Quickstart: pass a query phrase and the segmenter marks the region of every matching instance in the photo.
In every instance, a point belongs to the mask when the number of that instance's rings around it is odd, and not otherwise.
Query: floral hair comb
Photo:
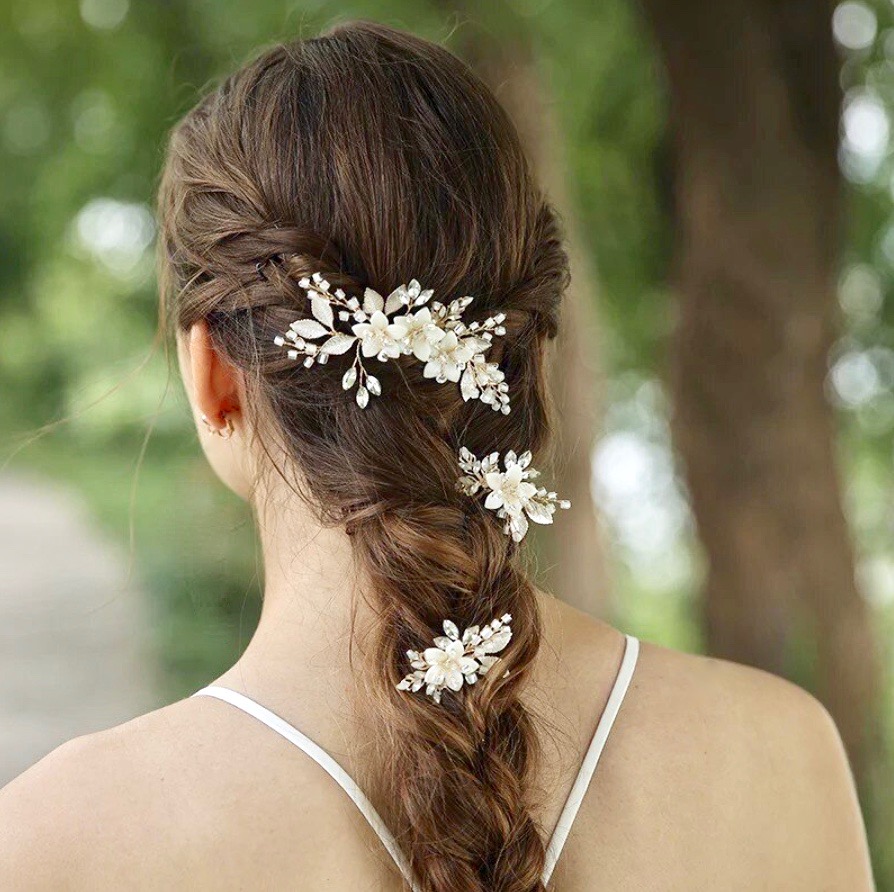
[[[570,509],[570,501],[558,498],[557,493],[529,482],[539,476],[539,472],[529,465],[533,456],[529,450],[518,456],[510,449],[503,458],[504,470],[499,470],[500,454],[496,451],[480,460],[466,448],[462,447],[459,453],[459,468],[466,473],[457,481],[458,488],[471,497],[484,490],[488,493],[484,504],[486,508],[493,510],[504,520],[504,531],[516,542],[521,541],[529,528],[528,519],[540,524],[551,524],[557,508]]]
[[[444,688],[457,692],[466,684],[475,684],[478,678],[486,674],[499,659],[493,655],[505,649],[512,636],[511,615],[507,613],[483,627],[476,625],[470,626],[461,635],[455,623],[448,619],[443,622],[444,635],[434,638],[434,646],[420,652],[409,649],[406,653],[413,671],[407,674],[396,686],[398,690],[416,692],[425,687],[425,693],[439,704]]]
[[[313,319],[302,318],[291,323],[288,331],[273,338],[276,344],[287,348],[290,359],[302,358],[305,367],[326,363],[330,357],[354,350],[354,361],[342,377],[343,389],[348,390],[356,386],[356,403],[364,409],[370,397],[381,395],[381,383],[367,369],[364,361],[373,357],[382,362],[411,354],[424,365],[423,375],[440,383],[459,383],[464,402],[475,398],[506,415],[510,412],[508,386],[497,363],[486,362],[485,356],[494,336],[505,335],[505,314],[499,313],[481,322],[464,323],[461,316],[475,298],[468,295],[445,304],[432,300],[433,290],[424,290],[416,279],[397,288],[386,298],[370,288],[365,289],[362,304],[357,297],[349,296],[341,289],[332,290],[330,283],[318,272],[298,282],[308,298]]]
[[[297,319],[273,341],[286,349],[289,359],[302,359],[305,367],[327,363],[331,357],[354,351],[354,361],[341,377],[344,390],[356,387],[355,400],[362,410],[373,396],[382,395],[380,380],[367,370],[365,360],[374,358],[383,363],[408,354],[424,364],[423,375],[440,383],[457,382],[464,401],[475,399],[506,415],[510,413],[508,386],[502,369],[485,358],[495,336],[505,336],[505,313],[498,313],[482,321],[464,322],[462,316],[475,299],[469,295],[445,304],[432,300],[433,290],[424,290],[415,278],[385,297],[369,287],[364,290],[363,301],[331,286],[319,271],[297,283],[309,300],[312,317]],[[571,503],[529,482],[539,475],[530,465],[531,453],[508,451],[503,458],[504,470],[499,470],[500,455],[497,451],[480,460],[463,446],[459,454],[459,488],[470,497],[486,490],[485,506],[504,520],[504,531],[518,542],[526,535],[530,521],[549,525],[557,508],[569,509]]]

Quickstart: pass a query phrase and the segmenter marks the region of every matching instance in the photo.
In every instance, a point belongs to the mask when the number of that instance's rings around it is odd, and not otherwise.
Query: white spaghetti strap
[[[627,634],[625,649],[619,670],[605,707],[566,803],[561,813],[546,852],[546,862],[542,882],[546,887],[552,875],[597,765],[612,727],[626,693],[636,665],[639,649],[639,639]]]
[[[404,877],[415,892],[416,888],[408,862],[393,836],[372,804],[356,783],[329,754],[304,734],[271,711],[245,695],[222,686],[210,685],[196,692],[192,696],[206,695],[225,701],[254,717],[299,748],[324,769],[347,794],[359,809],[383,844]]]
[[[353,801],[379,838],[413,891],[418,889],[408,862],[393,836],[374,807],[356,783],[327,752],[297,729],[271,711],[245,695],[222,686],[210,685],[196,692],[192,696],[206,695],[225,701],[257,719],[300,749],[324,769]],[[542,880],[544,887],[548,884],[577,814],[629,685],[638,656],[639,642],[634,636],[626,635],[625,652],[614,684],[577,777],[559,818],[546,852],[546,862]]]

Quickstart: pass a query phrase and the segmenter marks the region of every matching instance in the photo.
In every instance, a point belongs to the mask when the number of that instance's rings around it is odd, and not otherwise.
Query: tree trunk
[[[842,505],[834,451],[835,419],[825,394],[828,352],[835,336],[837,261],[843,200],[837,160],[839,102],[838,65],[831,35],[832,0],[727,0],[708,4],[695,0],[643,0],[666,68],[676,160],[675,187],[677,246],[673,279],[681,297],[672,365],[675,444],[685,464],[697,526],[709,560],[704,605],[710,652],[786,675],[794,627],[806,615],[814,637],[818,663],[817,692],[834,716],[858,773],[868,768],[879,667],[866,605],[855,586],[853,552]]]
[[[591,614],[604,617],[609,613],[609,576],[607,554],[592,495],[592,460],[604,390],[600,344],[597,334],[594,277],[587,266],[585,253],[575,235],[572,209],[566,181],[561,130],[546,87],[529,46],[521,36],[495,41],[485,31],[465,26],[460,32],[462,52],[479,74],[491,86],[519,130],[525,149],[551,202],[564,220],[573,279],[565,299],[561,332],[554,347],[551,374],[556,401],[557,445],[550,486],[573,502],[573,510],[559,519],[559,525],[550,537],[549,561],[544,576],[549,587],[563,600]],[[459,11],[460,3],[449,3],[454,11]]]

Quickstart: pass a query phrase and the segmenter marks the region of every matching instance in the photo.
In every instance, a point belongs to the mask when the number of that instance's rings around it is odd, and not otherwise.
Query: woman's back
[[[834,726],[820,705],[798,688],[765,673],[721,661],[691,657],[642,642],[631,681],[549,886],[558,890],[871,889],[867,855],[851,780]],[[6,841],[0,852],[0,875],[9,890],[84,889],[402,889],[400,873],[360,811],[318,764],[269,728],[226,702],[194,696],[110,730],[65,744],[0,793],[0,821]],[[535,785],[544,792],[538,815],[547,836],[554,827],[617,678],[626,644],[624,636],[562,604],[548,603],[542,659],[531,692],[531,708],[543,716],[544,768]],[[283,690],[269,690],[265,697],[310,737],[321,742],[351,776],[363,777],[362,746],[345,747],[347,725],[302,712]],[[240,691],[245,678],[238,664],[217,682]]]

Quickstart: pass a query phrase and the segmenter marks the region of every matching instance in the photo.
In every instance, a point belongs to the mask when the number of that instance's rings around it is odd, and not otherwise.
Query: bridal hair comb
[[[354,361],[341,377],[344,391],[356,387],[355,402],[364,410],[371,396],[382,395],[380,380],[367,370],[364,360],[374,358],[383,363],[408,354],[424,364],[423,377],[458,383],[464,401],[476,399],[502,413],[510,414],[508,387],[502,370],[484,357],[495,337],[506,335],[504,312],[498,313],[482,321],[464,322],[462,316],[475,299],[468,295],[445,304],[432,300],[433,290],[424,290],[415,278],[384,297],[370,287],[364,290],[363,301],[332,286],[318,271],[298,281],[310,304],[311,318],[300,318],[291,323],[287,332],[274,336],[275,345],[286,348],[289,359],[300,360],[306,368],[327,363],[331,357],[354,351]],[[471,497],[486,491],[485,507],[492,510],[504,521],[504,532],[519,543],[528,531],[529,521],[551,525],[556,508],[568,509],[571,502],[529,482],[539,475],[530,465],[531,453],[508,451],[503,458],[504,470],[499,470],[500,455],[497,451],[480,460],[463,446],[459,454],[459,489]],[[260,262],[256,268],[261,279],[265,279]]]
[[[487,362],[484,355],[490,347],[493,337],[505,335],[505,314],[499,313],[480,322],[465,323],[461,316],[475,299],[468,295],[445,304],[431,300],[434,291],[423,289],[415,279],[391,292],[386,298],[371,288],[365,289],[362,303],[339,288],[333,291],[329,282],[319,273],[300,279],[299,285],[306,293],[313,318],[302,318],[291,323],[288,331],[274,338],[275,344],[287,348],[289,359],[302,359],[305,367],[326,363],[332,357],[354,350],[354,360],[341,379],[345,391],[356,386],[355,399],[360,408],[366,408],[370,397],[381,395],[381,383],[367,370],[364,360],[374,357],[382,362],[411,354],[424,365],[423,375],[440,383],[458,382],[464,402],[475,398],[506,415],[510,411],[508,389],[503,372],[496,363]]]
[[[521,541],[529,528],[528,519],[540,524],[551,524],[556,508],[567,509],[572,505],[569,500],[557,498],[557,493],[535,485],[529,481],[538,477],[540,473],[529,465],[533,456],[529,450],[518,456],[510,449],[503,458],[504,470],[499,470],[500,454],[496,451],[480,460],[466,448],[462,447],[459,453],[459,467],[464,473],[457,482],[458,488],[469,496],[474,496],[483,491],[487,492],[485,507],[495,511],[504,522],[504,531],[516,542]]]
[[[409,649],[406,653],[413,671],[407,674],[396,686],[398,690],[416,692],[425,687],[425,693],[440,705],[442,693],[445,688],[457,692],[466,684],[475,684],[478,678],[485,675],[499,659],[494,655],[504,650],[512,636],[511,615],[507,613],[483,627],[476,625],[470,626],[461,635],[455,623],[448,619],[443,622],[444,636],[435,637],[432,646],[421,652]]]

